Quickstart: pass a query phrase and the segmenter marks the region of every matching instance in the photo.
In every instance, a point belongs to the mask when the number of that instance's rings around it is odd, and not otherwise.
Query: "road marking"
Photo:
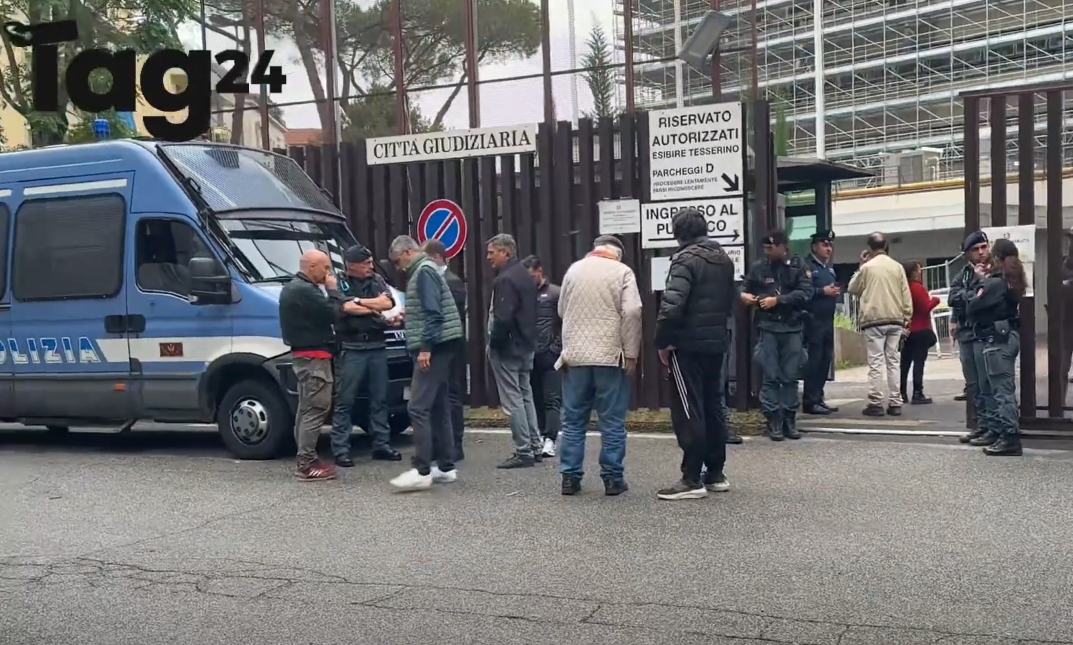
[[[799,424],[810,424],[815,423],[852,426],[857,425],[874,425],[881,428],[886,426],[895,427],[912,427],[928,425],[933,425],[940,422],[933,420],[885,419],[878,419],[874,421],[869,419],[851,419],[827,418],[819,419],[799,418]]]
[[[895,430],[868,428],[854,428],[850,427],[842,428],[814,427],[806,427],[802,426],[800,430],[810,433],[854,434],[869,435],[910,436],[924,436],[957,437],[964,435],[968,431],[926,430]]]

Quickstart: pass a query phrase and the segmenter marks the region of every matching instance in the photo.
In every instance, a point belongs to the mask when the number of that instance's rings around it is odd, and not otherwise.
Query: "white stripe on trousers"
[[[688,393],[685,381],[677,359],[676,353],[672,351],[670,359],[670,371],[673,377],[678,394],[682,402],[685,415],[687,419],[691,418],[689,402],[687,396]]]

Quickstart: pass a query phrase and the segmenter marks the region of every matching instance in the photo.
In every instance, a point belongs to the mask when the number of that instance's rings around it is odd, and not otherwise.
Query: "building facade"
[[[759,96],[769,98],[793,156],[816,156],[873,169],[878,177],[864,181],[868,186],[937,181],[961,176],[963,160],[963,112],[960,91],[1073,80],[1073,0],[757,0],[717,0],[720,10],[735,18],[721,42],[721,77],[724,100],[749,99],[756,84]],[[711,75],[672,59],[705,12],[712,8],[712,0],[641,0],[633,6],[632,26],[635,69],[635,98],[638,109],[672,107],[711,101]],[[1017,105],[1007,108],[1007,170],[1016,169]],[[618,60],[624,61],[625,29],[622,0],[616,2]],[[1073,139],[1073,94],[1066,96],[1066,143]],[[989,151],[988,105],[983,105],[981,150]],[[1045,145],[1041,97],[1036,109],[1037,146]],[[1073,165],[1073,145],[1066,145],[1067,166]]]

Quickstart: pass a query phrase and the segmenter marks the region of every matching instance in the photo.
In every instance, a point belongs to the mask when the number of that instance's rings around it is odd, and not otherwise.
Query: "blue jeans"
[[[629,380],[624,370],[617,367],[592,366],[564,367],[562,412],[559,456],[561,473],[579,479],[584,475],[583,466],[585,457],[586,433],[592,411],[598,415],[596,426],[601,436],[601,450],[599,459],[602,479],[617,479],[623,476],[623,466],[626,450],[626,433],[625,424],[630,394]]]
[[[373,437],[373,449],[390,449],[390,433],[387,402],[388,374],[388,358],[386,349],[357,350],[345,348],[336,363],[336,373],[335,404],[332,422],[331,441],[333,455],[337,457],[350,455],[350,440],[353,429],[352,408],[363,385],[367,388],[369,403],[369,427],[364,429]]]

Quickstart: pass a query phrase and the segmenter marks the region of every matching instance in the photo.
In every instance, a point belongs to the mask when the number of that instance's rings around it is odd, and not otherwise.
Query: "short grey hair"
[[[516,257],[517,255],[517,245],[515,240],[512,235],[506,234],[497,234],[490,239],[487,243],[487,245],[506,251],[509,256]]]
[[[394,238],[389,247],[389,258],[394,259],[406,252],[420,252],[420,247],[416,241],[411,237],[407,235],[401,235]]]

